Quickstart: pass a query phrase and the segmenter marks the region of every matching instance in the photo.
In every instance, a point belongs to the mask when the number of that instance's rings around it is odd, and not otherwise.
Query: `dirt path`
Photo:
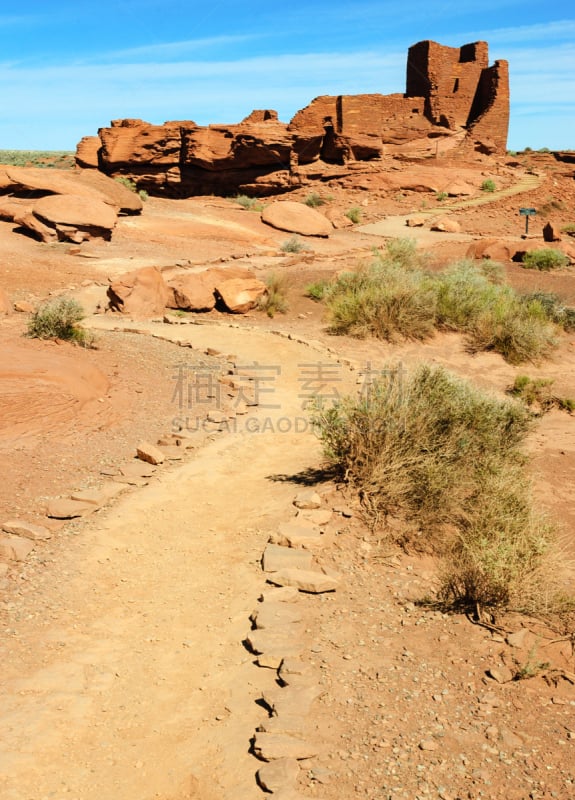
[[[407,220],[413,217],[420,217],[428,221],[439,216],[445,217],[456,211],[488,205],[510,197],[537,189],[543,181],[538,175],[526,174],[516,183],[506,188],[497,190],[493,192],[484,192],[480,197],[473,197],[430,208],[422,208],[413,213],[405,215],[391,215],[382,220],[355,228],[362,233],[397,238],[405,237]],[[409,227],[409,236],[425,247],[442,242],[467,242],[477,237],[463,233],[457,234],[432,231],[425,227]]]
[[[254,779],[257,764],[247,748],[262,711],[256,704],[264,680],[274,683],[272,670],[254,670],[251,657],[241,644],[249,628],[248,618],[265,583],[258,562],[270,530],[294,512],[291,502],[296,490],[293,484],[269,480],[274,473],[296,473],[318,464],[318,444],[310,432],[299,434],[274,431],[276,421],[302,419],[300,365],[319,358],[310,348],[268,334],[201,326],[187,326],[174,330],[178,338],[190,338],[198,347],[213,346],[235,351],[239,360],[282,369],[267,400],[277,408],[260,410],[260,420],[267,421],[267,432],[253,433],[242,430],[215,440],[178,471],[163,474],[157,481],[76,530],[64,547],[53,552],[54,563],[19,607],[6,636],[1,696],[0,795],[7,800],[56,798],[144,800],[148,798],[260,798]]]

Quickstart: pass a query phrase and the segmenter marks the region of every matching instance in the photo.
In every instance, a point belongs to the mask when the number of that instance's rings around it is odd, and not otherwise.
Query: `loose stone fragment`
[[[34,548],[34,544],[28,539],[23,537],[6,534],[0,534],[0,560],[11,561],[24,561]]]
[[[256,756],[266,761],[271,761],[284,758],[301,760],[315,757],[318,752],[318,748],[306,741],[297,737],[284,734],[257,732],[255,737],[254,746],[254,752]]]
[[[277,585],[284,586],[293,586],[302,591],[315,594],[318,593],[336,591],[339,582],[336,578],[317,572],[301,569],[287,568],[268,574],[268,581]],[[307,551],[290,551],[297,553]]]
[[[283,758],[267,763],[260,768],[257,773],[257,780],[262,789],[269,792],[274,793],[285,787],[293,787],[298,779],[300,771],[299,765],[296,759]]]
[[[254,624],[257,629],[268,629],[300,622],[302,618],[301,612],[294,607],[287,604],[277,603],[266,603],[261,605],[251,613],[250,619]]]
[[[162,464],[164,461],[164,455],[160,449],[150,443],[143,441],[138,444],[137,449],[137,457],[141,460],[154,465]]]
[[[3,523],[2,527],[5,532],[33,540],[45,540],[51,538],[52,533],[46,527],[16,519],[12,519]]]
[[[259,600],[265,603],[270,602],[277,602],[290,603],[295,601],[299,597],[299,593],[297,589],[293,587],[271,587],[261,593]]]
[[[46,515],[51,518],[60,519],[69,519],[86,516],[94,512],[98,508],[92,503],[69,499],[57,499],[49,502],[47,509]]]
[[[268,544],[263,554],[262,565],[264,572],[275,572],[288,568],[296,568],[306,570],[310,570],[313,562],[313,557],[311,553],[305,550],[297,550],[272,544]]]
[[[299,492],[295,497],[293,502],[296,507],[300,509],[319,509],[321,506],[321,498],[319,494],[313,490],[309,489]]]

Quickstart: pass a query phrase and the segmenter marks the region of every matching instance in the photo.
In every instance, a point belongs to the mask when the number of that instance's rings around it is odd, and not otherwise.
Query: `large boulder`
[[[84,136],[78,144],[76,150],[76,161],[77,165],[83,168],[90,168],[97,169],[99,165],[99,153],[101,146],[101,139],[97,136]]]
[[[94,238],[110,239],[112,231],[118,219],[115,210],[107,204],[96,198],[76,195],[49,195],[36,201],[32,210],[32,215],[43,225],[54,231],[59,241],[71,241],[77,243]]]
[[[467,258],[481,259],[488,259],[496,261],[514,261],[518,260],[519,254],[525,252],[525,245],[521,245],[513,242],[508,242],[495,239],[483,239],[473,243],[468,249],[466,255]]]
[[[333,231],[333,225],[324,215],[305,204],[293,201],[278,201],[265,207],[261,216],[263,222],[281,230],[307,236],[328,237]]]
[[[171,291],[167,306],[174,309],[199,312],[208,311],[214,308],[216,301],[214,280],[209,278],[205,271],[200,273],[192,273],[181,275],[170,281],[168,285]]]
[[[143,203],[139,194],[126,186],[118,180],[110,178],[101,172],[89,169],[83,169],[74,173],[76,182],[88,187],[102,195],[105,202],[118,209],[121,213],[130,214],[139,214],[143,208]]]
[[[145,267],[122,275],[115,279],[108,288],[108,295],[112,309],[134,316],[153,316],[162,314],[169,300],[170,291],[157,267]]]
[[[462,230],[460,224],[454,219],[448,216],[445,216],[432,222],[430,229],[432,231],[452,233],[458,233]]]
[[[230,279],[218,281],[216,288],[216,292],[223,302],[227,309],[233,313],[245,313],[256,306],[259,299],[266,293],[267,289],[266,284],[255,278],[248,279],[242,278],[228,278]]]

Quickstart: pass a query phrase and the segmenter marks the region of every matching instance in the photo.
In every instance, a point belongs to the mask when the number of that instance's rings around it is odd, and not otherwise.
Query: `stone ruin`
[[[500,60],[488,65],[488,43],[477,42],[454,48],[423,40],[408,49],[406,93],[320,96],[296,114],[288,124],[282,123],[273,110],[254,111],[239,124],[200,126],[191,121],[173,121],[156,126],[137,119],[115,120],[95,137],[84,137],[77,146],[76,161],[81,168],[96,168],[113,177],[125,176],[153,195],[173,197],[212,194],[228,195],[239,192],[262,196],[288,190],[315,179],[326,180],[361,162],[371,162],[370,167],[385,170],[395,158],[421,159],[444,155],[505,154],[509,119],[508,62]]]

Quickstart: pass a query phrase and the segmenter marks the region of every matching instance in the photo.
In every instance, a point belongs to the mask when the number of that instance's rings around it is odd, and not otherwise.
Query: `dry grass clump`
[[[274,317],[276,313],[286,313],[289,307],[287,297],[287,293],[289,282],[286,275],[280,274],[274,272],[269,274],[266,278],[267,291],[260,299],[257,306],[258,310],[265,311],[270,318]]]
[[[473,352],[487,350],[498,352],[512,364],[547,356],[556,345],[557,321],[543,301],[534,296],[524,299],[510,287],[501,283],[501,269],[493,268],[487,270],[469,261],[456,262],[442,274],[434,274],[422,269],[422,259],[416,254],[415,244],[405,240],[388,243],[385,253],[376,253],[370,264],[360,267],[357,271],[344,274],[321,292],[327,307],[329,328],[332,333],[362,337],[371,336],[392,341],[399,339],[426,339],[438,328],[459,331],[467,335],[469,349]]]
[[[79,325],[85,315],[83,308],[75,299],[63,297],[44,303],[34,314],[28,325],[27,335],[31,338],[67,340],[84,347],[91,347],[93,343],[93,335]]]
[[[452,606],[470,609],[481,607],[535,610],[543,584],[547,598],[554,593],[548,586],[547,562],[554,549],[554,530],[533,511],[521,447],[533,421],[527,409],[515,401],[495,399],[440,368],[423,365],[409,373],[396,366],[389,366],[361,399],[345,398],[329,409],[315,409],[315,424],[328,458],[358,490],[367,512],[375,526],[390,514],[406,521],[401,542],[436,553],[442,559],[439,599]]]

